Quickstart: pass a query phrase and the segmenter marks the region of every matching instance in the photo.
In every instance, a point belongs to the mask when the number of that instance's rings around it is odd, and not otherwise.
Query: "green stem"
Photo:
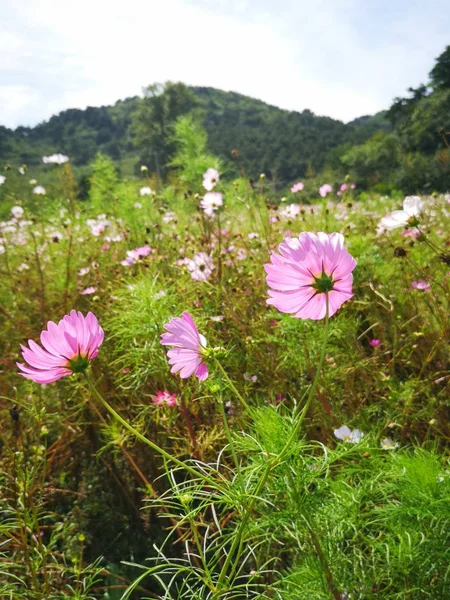
[[[143,435],[131,425],[118,413],[112,408],[99,392],[91,380],[90,376],[83,370],[83,374],[93,395],[97,398],[110,414],[126,428],[131,433],[140,440],[162,456],[168,461],[173,463],[189,472],[194,476],[203,480],[217,487],[217,483],[209,477],[173,456]]]
[[[240,401],[242,405],[246,410],[246,411],[250,411],[250,407],[242,396],[237,389],[220,363],[216,358],[215,360],[216,364],[221,372],[221,373],[228,384],[236,396]]]
[[[325,359],[329,333],[329,302],[328,293],[326,293],[326,305],[325,324],[323,342],[318,366],[305,405],[302,410],[293,431],[286,444],[279,456],[280,462],[284,457],[289,450],[290,446],[297,436],[305,418],[314,396]]]
[[[298,435],[301,426],[313,399],[321,372],[324,364],[329,334],[329,301],[328,294],[326,291],[326,303],[325,326],[324,336],[322,346],[318,367],[304,407],[301,412],[297,422],[292,433],[284,447],[276,457],[268,461],[266,466],[252,496],[249,504],[243,516],[232,545],[219,575],[217,586],[217,591],[213,598],[219,597],[221,592],[221,586],[226,576],[228,569],[238,547],[242,547],[244,530],[249,519],[255,503],[270,474],[271,470],[280,464],[284,457],[289,451],[293,442]],[[227,579],[231,579],[235,573],[238,565],[236,560]],[[221,369],[227,378],[226,373]]]
[[[238,476],[238,479],[241,484],[242,481],[240,466],[237,456],[233,441],[226,414],[224,407],[224,403],[221,397],[219,404],[225,432],[230,448],[233,459]]]

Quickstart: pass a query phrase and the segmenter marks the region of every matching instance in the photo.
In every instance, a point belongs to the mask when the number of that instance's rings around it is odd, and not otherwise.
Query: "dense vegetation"
[[[171,181],[163,183],[145,170],[133,181],[119,177],[111,159],[100,154],[90,166],[90,183],[81,200],[69,162],[43,167],[54,172],[54,183],[44,191],[27,182],[43,169],[30,166],[25,177],[14,168],[6,172],[0,188],[0,351],[0,410],[3,426],[0,441],[0,598],[19,600],[105,600],[161,598],[167,600],[321,600],[330,599],[448,600],[450,515],[448,367],[449,196],[439,195],[408,199],[392,230],[378,226],[390,209],[402,209],[403,196],[382,197],[352,189],[350,179],[319,197],[315,180],[308,179],[285,199],[262,177],[252,184],[247,177],[221,178],[223,163],[208,152],[207,136],[193,117],[178,117],[172,132]],[[343,233],[347,250],[356,260],[352,297],[327,321],[298,318],[268,306],[264,266],[285,236],[318,231]],[[96,359],[77,355],[73,373],[45,386],[19,377],[16,361],[33,360],[19,346],[38,339],[48,320],[57,322],[72,309],[95,314],[106,334]],[[165,325],[187,310],[208,342],[204,356],[210,375],[203,381],[170,373],[166,351],[159,341]],[[223,196],[207,197],[206,187]]]

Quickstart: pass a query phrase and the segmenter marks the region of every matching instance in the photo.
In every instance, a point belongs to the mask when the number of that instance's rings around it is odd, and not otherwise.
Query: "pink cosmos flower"
[[[215,186],[218,183],[219,179],[219,174],[217,170],[213,168],[208,168],[206,172],[203,175],[203,186],[206,190],[210,192]]]
[[[163,326],[167,332],[161,335],[161,345],[173,346],[167,353],[169,360],[169,364],[172,365],[171,372],[174,373],[179,372],[181,378],[187,378],[194,374],[200,381],[204,381],[208,376],[208,369],[206,365],[203,361],[203,355],[206,348],[206,340],[204,336],[199,333],[195,324],[190,314],[184,311],[182,316],[173,318],[169,323]]]
[[[430,284],[421,279],[417,281],[413,281],[411,285],[415,289],[423,291],[429,291],[431,288]]]
[[[158,406],[167,406],[172,407],[177,405],[176,394],[171,394],[166,391],[158,391],[155,395],[151,397],[152,402]]]
[[[291,193],[296,193],[303,190],[304,188],[304,183],[302,182],[297,182],[290,188]]]
[[[271,262],[264,266],[267,276],[266,280],[270,288],[267,303],[273,305],[282,312],[293,314],[296,318],[318,320],[324,318],[326,313],[326,298],[328,294],[329,316],[331,316],[340,308],[342,304],[353,296],[352,289],[353,278],[352,273],[356,265],[356,261],[343,246],[345,238],[339,233],[326,234],[321,232],[317,234],[303,232],[296,238],[288,238],[278,247],[280,254],[273,252],[271,256]]]
[[[332,191],[332,186],[329,184],[324,184],[319,188],[319,192],[320,196],[324,198],[329,193]]]
[[[372,339],[369,341],[369,345],[372,347],[380,347],[381,345],[381,341],[378,339]]]
[[[81,295],[90,295],[95,293],[96,292],[96,288],[92,286],[84,289],[81,293]]]
[[[341,191],[346,191],[348,189],[348,185],[345,183],[343,183],[340,187],[340,191],[343,192]]]
[[[40,338],[43,348],[32,340],[28,341],[29,348],[21,345],[23,358],[29,365],[17,363],[22,376],[37,383],[44,384],[51,383],[65,376],[84,371],[92,360],[97,356],[98,350],[104,339],[104,333],[98,322],[97,318],[90,312],[85,316],[80,312],[72,310],[69,315],[65,315],[57,324],[51,321],[47,322],[47,329],[42,332]]]

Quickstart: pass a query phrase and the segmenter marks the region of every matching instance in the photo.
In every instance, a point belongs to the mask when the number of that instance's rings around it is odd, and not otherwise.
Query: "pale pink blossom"
[[[319,189],[319,193],[322,198],[323,196],[323,198],[327,196],[327,194],[331,192],[333,188],[332,187],[330,184],[323,184]]]
[[[211,256],[204,252],[201,252],[194,255],[193,259],[185,259],[185,263],[187,267],[191,274],[192,279],[199,281],[206,281],[211,275],[215,267],[214,266]]]
[[[295,218],[299,215],[301,210],[301,206],[298,204],[290,204],[288,205],[283,207],[279,209],[279,214],[282,218],[291,219]]]
[[[353,296],[352,289],[353,278],[352,273],[357,263],[344,247],[344,238],[340,233],[325,234],[301,233],[298,238],[288,238],[278,247],[279,253],[273,252],[271,256],[271,262],[265,265],[270,298],[266,301],[282,312],[289,313],[298,318],[318,320],[326,316],[326,299],[328,295],[329,317],[336,313],[342,304]]]
[[[423,291],[428,291],[431,289],[431,285],[425,281],[421,279],[420,280],[412,282],[411,286],[415,289]]]
[[[403,210],[398,210],[390,212],[389,214],[380,220],[379,227],[382,230],[392,230],[399,227],[404,227],[408,225],[412,227],[416,226],[418,223],[418,217],[422,208],[422,202],[420,196],[410,196],[405,198],[403,205]]]
[[[92,286],[85,288],[81,293],[81,295],[90,295],[95,293],[96,292],[96,288]]]
[[[399,444],[392,441],[392,439],[387,437],[388,438],[384,438],[381,442],[381,448],[385,450],[393,450],[397,448],[398,448]]]
[[[217,192],[210,192],[206,193],[200,202],[200,207],[204,212],[207,216],[212,217],[217,210],[223,205],[223,197],[221,193]]]
[[[215,186],[218,183],[219,179],[219,174],[217,170],[213,168],[208,168],[206,172],[203,175],[203,186],[206,190],[210,192]]]
[[[164,326],[167,333],[161,334],[161,344],[172,347],[167,353],[169,360],[169,364],[172,365],[171,372],[175,373],[179,372],[181,378],[187,378],[194,374],[200,381],[204,381],[208,376],[208,369],[203,360],[206,347],[206,340],[204,336],[200,334],[190,314],[185,311],[181,317],[172,318],[170,322]]]
[[[297,182],[290,188],[291,193],[296,193],[302,191],[304,188],[304,183],[302,182]]]
[[[336,438],[348,443],[359,443],[362,439],[364,437],[364,433],[357,429],[351,431],[348,426],[344,425],[339,428],[334,430],[334,434]]]
[[[84,371],[96,356],[104,338],[104,333],[98,322],[97,318],[90,312],[85,316],[79,312],[72,310],[69,315],[64,316],[57,324],[51,321],[47,322],[47,329],[42,332],[40,338],[43,348],[32,340],[28,340],[29,348],[22,345],[22,355],[28,365],[17,363],[23,377],[41,384],[47,384],[76,372]]]

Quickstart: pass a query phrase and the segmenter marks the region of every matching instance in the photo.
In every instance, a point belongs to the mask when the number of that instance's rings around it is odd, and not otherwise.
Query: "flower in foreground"
[[[322,232],[317,234],[303,232],[296,238],[288,238],[278,247],[279,253],[273,252],[271,256],[271,262],[264,266],[267,276],[266,280],[269,287],[269,298],[266,302],[282,312],[292,314],[297,318],[319,320],[326,316],[326,299],[328,295],[329,316],[331,316],[340,308],[342,304],[353,296],[352,289],[353,278],[352,273],[357,263],[344,247],[344,237],[338,233],[327,234]]]
[[[57,324],[51,321],[47,322],[47,329],[42,332],[40,338],[42,347],[32,340],[28,341],[29,348],[21,345],[23,357],[27,365],[17,363],[22,376],[37,383],[44,384],[51,383],[65,376],[84,371],[92,360],[97,356],[98,350],[104,339],[104,333],[93,313],[89,312],[85,317],[81,312],[72,310],[69,315],[65,315]]]
[[[412,282],[411,286],[415,289],[422,291],[429,291],[431,288],[430,284],[425,281],[421,279],[420,280]]]
[[[351,430],[348,426],[344,425],[339,428],[334,430],[334,434],[336,438],[345,442],[350,443],[359,443],[362,439],[364,437],[364,433],[357,429]]]
[[[223,197],[221,193],[217,192],[210,192],[206,193],[200,202],[200,207],[204,212],[207,216],[211,217],[214,215],[215,211],[219,209],[219,207],[223,206]]]
[[[177,405],[176,394],[171,394],[166,391],[158,391],[155,395],[151,397],[152,402],[158,406],[167,406],[172,407]]]
[[[208,168],[206,172],[203,175],[203,186],[207,191],[211,191],[219,181],[219,174],[217,170],[213,168]]]
[[[179,372],[180,377],[184,379],[194,374],[200,381],[204,381],[208,376],[208,369],[203,360],[206,347],[206,340],[204,336],[200,334],[190,314],[184,311],[181,317],[172,318],[170,322],[164,326],[167,332],[161,335],[161,344],[172,347],[167,353],[169,360],[169,364],[172,365],[171,372],[175,373]]]
[[[421,211],[422,203],[419,196],[407,196],[403,203],[403,210],[392,211],[379,222],[379,229],[384,230],[392,230],[396,228],[405,226],[416,227],[418,224],[418,217]]]

